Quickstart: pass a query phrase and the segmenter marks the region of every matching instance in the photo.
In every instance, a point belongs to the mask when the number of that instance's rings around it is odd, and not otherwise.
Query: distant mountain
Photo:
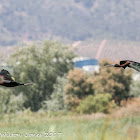
[[[20,41],[25,40],[25,41],[32,40],[42,40],[48,38],[50,39],[55,38],[60,38],[75,41],[80,40],[84,40],[88,38],[93,38],[98,39],[96,38],[104,39],[102,38],[116,39],[127,40],[140,41],[140,1],[136,0],[0,0],[0,45],[2,46],[13,45]]]

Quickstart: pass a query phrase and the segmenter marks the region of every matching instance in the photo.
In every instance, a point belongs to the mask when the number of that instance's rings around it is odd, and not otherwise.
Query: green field
[[[119,118],[112,117],[109,115],[98,114],[94,115],[95,114],[89,115],[83,115],[81,116],[77,115],[53,116],[53,118],[50,114],[46,113],[32,113],[27,111],[27,112],[22,113],[17,115],[13,114],[14,115],[1,116],[0,127],[0,140],[38,140],[36,139],[44,140],[48,139],[57,140],[125,140],[139,140],[140,138],[140,116],[131,117]]]

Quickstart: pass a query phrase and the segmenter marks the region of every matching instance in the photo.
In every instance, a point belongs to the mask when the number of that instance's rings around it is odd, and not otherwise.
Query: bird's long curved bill
[[[110,65],[106,65],[103,67],[114,67],[114,64]]]
[[[27,84],[23,84],[26,86],[33,85],[33,83],[25,83]]]

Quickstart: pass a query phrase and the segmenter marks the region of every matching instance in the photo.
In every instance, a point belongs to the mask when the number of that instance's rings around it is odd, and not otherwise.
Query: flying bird
[[[32,83],[21,84],[21,83],[16,82],[14,77],[6,70],[2,69],[0,72],[0,85],[7,87],[12,87],[24,85],[27,86],[28,85],[32,85]]]
[[[125,69],[127,67],[132,68],[139,72],[140,72],[140,63],[138,62],[133,61],[129,60],[124,60],[120,61],[120,64],[118,64],[107,65],[104,67],[121,67]]]

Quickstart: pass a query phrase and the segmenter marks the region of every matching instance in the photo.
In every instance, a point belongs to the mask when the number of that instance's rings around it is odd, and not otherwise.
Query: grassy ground
[[[71,116],[59,116],[53,117],[52,118],[50,114],[42,113],[32,113],[28,111],[21,114],[16,114],[4,116],[1,117],[0,126],[0,140],[38,140],[38,139],[43,140],[97,140],[140,140],[140,116],[130,117],[117,118],[100,114],[93,115]]]

